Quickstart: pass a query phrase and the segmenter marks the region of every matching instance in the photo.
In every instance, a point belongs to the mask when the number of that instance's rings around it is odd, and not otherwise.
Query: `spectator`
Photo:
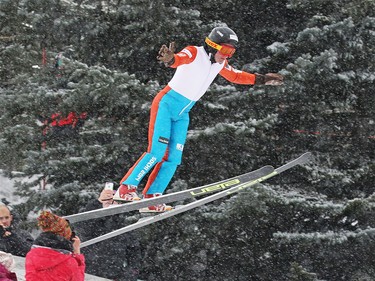
[[[1,251],[0,252],[0,280],[3,281],[17,281],[17,277],[15,273],[11,271],[14,269],[15,263],[13,256],[9,253],[8,253]]]
[[[85,260],[84,255],[80,253],[80,241],[79,237],[75,235],[70,226],[68,221],[48,211],[43,211],[38,218],[38,224],[43,232],[37,237],[32,248],[26,257],[26,281],[84,281],[85,267]]]
[[[0,205],[0,250],[13,255],[25,257],[27,253],[30,249],[34,240],[32,236],[27,232],[16,227],[13,222],[14,219],[9,208],[5,205]]]
[[[61,67],[62,65],[62,53],[58,53],[55,58],[55,67],[58,71]]]
[[[133,232],[129,232],[118,237],[119,238],[106,240],[89,246],[82,249],[82,252],[85,254],[87,266],[86,272],[98,276],[118,281],[135,281],[138,277],[141,265],[142,255],[141,257],[140,243],[136,236]],[[83,241],[91,239],[125,226],[126,221],[124,215],[116,215],[78,223],[75,226]],[[117,203],[113,201],[114,191],[104,189],[101,193],[98,199],[91,200],[82,211],[88,211],[96,209],[109,207]]]

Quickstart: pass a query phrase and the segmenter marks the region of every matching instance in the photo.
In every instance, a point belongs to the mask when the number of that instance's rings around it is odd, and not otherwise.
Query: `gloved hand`
[[[159,51],[157,58],[158,60],[162,62],[167,66],[168,66],[172,65],[174,61],[175,43],[173,42],[172,41],[169,45],[169,49],[166,45],[162,45],[162,46]]]
[[[283,83],[283,76],[281,74],[275,73],[267,73],[265,76],[265,85],[282,85]]]
[[[263,75],[256,73],[256,77],[255,84],[258,85],[282,85],[283,83],[283,77],[281,74],[275,73],[268,73],[264,75]]]

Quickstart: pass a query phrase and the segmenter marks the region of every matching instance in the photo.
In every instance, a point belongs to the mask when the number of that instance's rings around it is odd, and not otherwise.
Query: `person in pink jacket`
[[[84,255],[80,253],[80,239],[75,235],[70,226],[68,221],[47,211],[43,211],[38,218],[38,224],[43,232],[37,237],[31,250],[27,253],[25,266],[26,268],[26,281],[84,281],[85,271],[85,260]]]

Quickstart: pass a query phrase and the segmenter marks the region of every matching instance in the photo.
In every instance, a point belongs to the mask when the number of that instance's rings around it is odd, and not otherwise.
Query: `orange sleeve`
[[[227,61],[226,60],[224,68],[221,70],[219,74],[227,80],[234,83],[238,84],[253,85],[255,84],[256,75],[235,69],[229,65]]]
[[[174,63],[169,67],[176,68],[181,65],[186,64],[188,64],[194,61],[197,55],[197,49],[193,46],[190,46],[186,47],[178,53],[176,54],[174,54]]]

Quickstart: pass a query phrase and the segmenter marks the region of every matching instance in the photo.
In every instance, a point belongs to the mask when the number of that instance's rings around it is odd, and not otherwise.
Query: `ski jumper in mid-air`
[[[152,102],[148,136],[148,148],[120,181],[120,185],[114,197],[126,201],[133,201],[142,199],[137,195],[137,188],[144,176],[152,170],[143,192],[143,198],[151,198],[163,194],[181,161],[188,130],[189,120],[189,112],[194,105],[205,93],[218,74],[233,83],[250,85],[271,83],[276,86],[282,84],[283,77],[278,73],[258,74],[253,74],[237,70],[230,66],[227,60],[235,53],[238,38],[234,31],[227,27],[215,27],[205,40],[205,46],[188,46],[178,53],[174,55],[174,42],[168,46],[162,45],[157,58],[167,66],[176,69],[175,74],[166,87],[158,93]],[[173,209],[165,203],[140,209],[141,212],[163,212]]]

